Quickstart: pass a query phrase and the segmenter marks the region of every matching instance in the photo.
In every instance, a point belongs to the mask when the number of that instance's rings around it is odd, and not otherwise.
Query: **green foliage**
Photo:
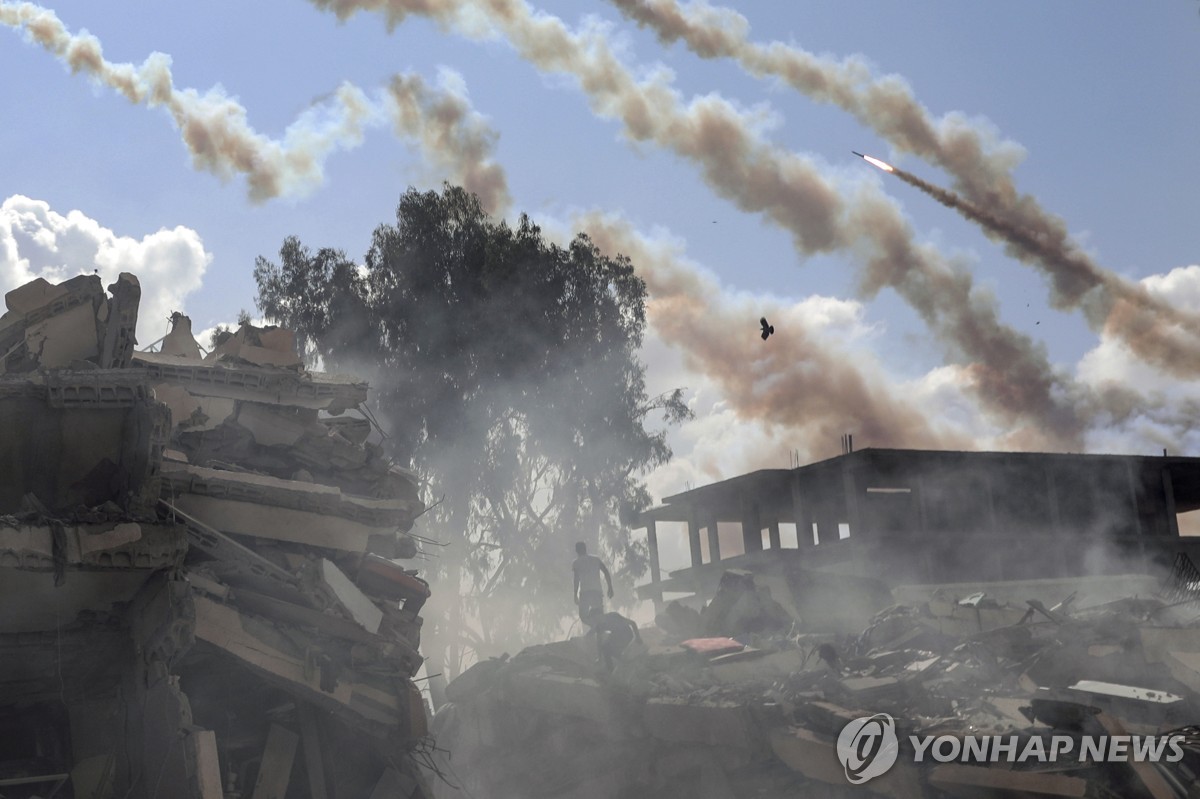
[[[373,381],[375,410],[389,431],[393,457],[408,461],[430,479],[434,495],[446,494],[446,502],[430,515],[428,532],[452,543],[441,559],[465,569],[468,609],[481,626],[472,643],[477,650],[514,644],[490,640],[494,631],[537,637],[555,633],[564,617],[572,614],[569,569],[574,541],[583,540],[606,556],[627,585],[646,571],[646,554],[619,522],[619,513],[648,504],[641,475],[670,458],[665,430],[646,430],[647,415],[658,410],[669,425],[690,415],[678,391],[649,400],[638,352],[644,334],[646,289],[627,257],[606,257],[581,233],[565,248],[547,242],[538,227],[523,215],[515,229],[486,217],[474,195],[449,185],[441,193],[410,190],[400,198],[395,224],[377,227],[361,268],[336,250],[311,251],[293,237],[283,242],[278,265],[259,257],[254,273],[259,288],[258,307],[266,316],[294,329],[310,357],[319,357],[328,368],[354,371]]]
[[[212,331],[209,338],[208,347],[210,350],[214,349],[223,341],[226,336],[231,335],[232,332],[227,325],[222,324],[218,324]]]

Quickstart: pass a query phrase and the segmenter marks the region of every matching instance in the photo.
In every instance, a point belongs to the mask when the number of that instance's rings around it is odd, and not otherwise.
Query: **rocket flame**
[[[868,155],[863,155],[863,159],[883,170],[887,172],[893,172],[895,168],[883,161]]]

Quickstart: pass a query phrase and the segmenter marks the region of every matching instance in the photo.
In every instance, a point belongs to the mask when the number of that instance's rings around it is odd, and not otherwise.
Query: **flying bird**
[[[764,341],[775,332],[774,326],[770,325],[765,317],[760,319],[761,329],[761,337]]]

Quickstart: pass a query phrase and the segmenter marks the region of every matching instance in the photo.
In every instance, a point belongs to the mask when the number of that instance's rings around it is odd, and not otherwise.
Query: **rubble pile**
[[[393,465],[370,439],[369,416],[350,413],[366,400],[366,383],[305,370],[289,330],[242,325],[203,356],[185,317],[177,313],[159,352],[134,352],[139,286],[136,277],[124,273],[106,292],[97,275],[82,276],[54,286],[40,279],[8,293],[0,329],[0,651],[0,796],[65,799],[281,797],[418,797],[431,795],[415,762],[426,742],[427,711],[412,678],[420,667],[421,607],[430,594],[427,583],[397,561],[417,554],[411,526],[424,509],[415,475]]]
[[[1018,605],[981,592],[936,591],[921,603],[886,607],[858,634],[806,634],[798,622],[782,630],[776,609],[746,573],[726,573],[718,593],[700,615],[669,603],[611,674],[597,665],[597,645],[592,635],[528,649],[515,656],[481,662],[452,683],[433,723],[446,781],[434,786],[437,797],[572,797],[828,797],[874,795],[893,797],[1200,797],[1200,729],[1193,727],[1200,715],[1200,601],[1192,597],[1153,596],[1101,601],[1080,593],[1048,606],[1034,598]],[[854,721],[885,713],[893,717],[900,753],[887,772],[853,786],[838,752],[839,735]],[[1163,736],[1175,733],[1182,757],[1172,762],[1077,760],[1084,736]],[[1072,757],[999,757],[997,762],[932,757],[966,747],[967,736],[1013,739],[1016,755],[1055,736],[1071,739]],[[912,739],[949,738],[918,761]]]

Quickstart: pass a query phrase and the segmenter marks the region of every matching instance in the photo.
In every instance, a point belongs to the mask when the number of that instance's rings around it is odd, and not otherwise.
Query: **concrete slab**
[[[5,300],[6,308],[11,312],[18,314],[27,314],[48,304],[55,299],[69,292],[65,286],[52,284],[40,277],[11,290],[5,294]]]
[[[95,312],[91,304],[81,304],[27,328],[25,338],[27,350],[43,369],[66,368],[74,361],[98,358],[100,351]]]

